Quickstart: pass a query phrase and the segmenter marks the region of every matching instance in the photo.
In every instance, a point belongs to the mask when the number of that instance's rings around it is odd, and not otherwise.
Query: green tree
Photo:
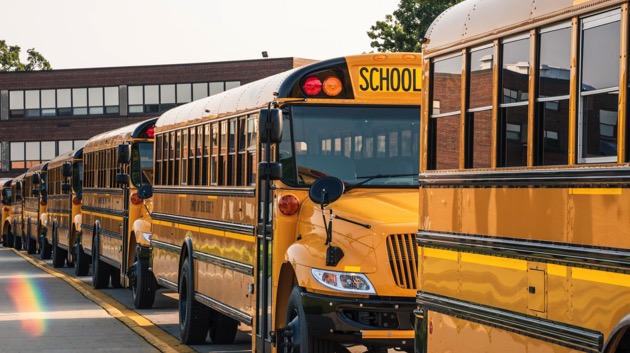
[[[38,52],[33,48],[27,50],[27,62],[23,63],[20,59],[21,48],[17,45],[13,46],[8,46],[5,40],[0,40],[0,71],[22,71],[45,70],[51,70],[52,68],[49,62]]]
[[[399,8],[393,12],[393,15],[386,15],[385,20],[376,22],[367,33],[372,42],[370,46],[380,52],[418,52],[422,49],[419,39],[425,36],[426,31],[435,18],[446,9],[462,1],[463,0],[400,0]]]

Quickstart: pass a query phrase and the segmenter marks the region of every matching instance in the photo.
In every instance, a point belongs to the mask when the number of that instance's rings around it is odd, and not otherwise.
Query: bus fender
[[[630,326],[630,314],[628,314],[623,318],[621,319],[611,332],[603,347],[602,352],[608,352],[610,353],[616,351],[617,346],[626,334],[627,331]]]
[[[150,247],[150,239],[152,234],[151,227],[151,222],[144,219],[145,218],[141,218],[133,222],[132,229],[135,235],[136,244],[140,245],[144,247]]]
[[[191,270],[194,272],[194,270],[192,258],[188,259],[190,257],[192,257],[193,251],[193,247],[191,235],[190,230],[187,234],[181,249],[179,262],[178,275],[178,283],[181,276],[181,271],[183,264],[183,260],[190,261]],[[179,287],[179,282],[178,285]]]
[[[48,222],[49,222],[48,218],[48,214],[45,212],[40,215],[40,222],[41,226],[46,227],[48,226]]]
[[[314,268],[319,269],[327,269],[335,271],[343,272],[347,266],[360,269],[360,273],[372,273],[376,272],[376,256],[373,248],[353,240],[349,238],[337,235],[334,239],[334,245],[341,248],[344,252],[344,256],[336,266],[332,267],[326,266],[326,253],[328,245],[325,245],[321,237],[309,237],[305,236],[302,240],[291,245],[287,250],[285,256],[285,260],[292,265],[299,285],[302,286],[313,278],[310,270]]]
[[[77,232],[81,232],[82,219],[82,215],[81,214],[77,214],[74,218],[73,222],[76,230]]]

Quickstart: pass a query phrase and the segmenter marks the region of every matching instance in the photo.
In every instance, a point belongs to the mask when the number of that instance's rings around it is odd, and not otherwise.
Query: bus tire
[[[235,340],[238,329],[239,322],[223,314],[213,310],[210,323],[209,332],[210,339],[213,344],[232,344]]]
[[[110,270],[109,265],[104,262],[100,259],[99,243],[99,239],[98,232],[96,232],[96,236],[94,238],[92,252],[92,274],[93,288],[97,289],[101,289],[109,287],[110,274]]]
[[[135,261],[133,265],[132,277],[130,280],[131,289],[135,308],[140,309],[148,309],[153,306],[155,298],[157,286],[153,276],[145,266],[143,266],[139,258],[138,252],[135,253]]]
[[[23,249],[22,248],[22,237],[20,236],[14,235],[13,238],[14,240],[13,245],[14,249],[19,250]]]
[[[36,252],[36,247],[37,245],[35,240],[30,237],[30,233],[26,238],[26,242],[25,244],[26,250],[28,254],[35,254]]]
[[[40,255],[43,260],[51,259],[52,255],[52,245],[49,243],[45,234],[41,234],[41,247],[40,251],[41,251]]]
[[[7,229],[3,229],[2,238],[2,244],[5,248],[9,247],[8,230],[8,227],[4,227],[7,228]]]
[[[87,276],[89,272],[90,261],[89,256],[85,253],[81,244],[77,243],[75,247],[76,251],[75,271],[74,271],[76,276]]]
[[[181,341],[185,344],[200,344],[205,343],[208,332],[209,324],[208,316],[209,312],[209,308],[198,302],[194,298],[194,276],[190,258],[185,258],[183,264],[180,275],[179,286],[179,317],[180,335]]]
[[[327,341],[313,337],[309,331],[303,306],[301,300],[302,289],[298,286],[294,286],[290,295],[287,306],[287,314],[285,324],[284,353],[350,353],[347,349],[341,345],[335,342]]]
[[[7,243],[6,247],[12,248],[14,243],[14,238],[10,228],[8,226],[4,235],[4,239],[6,239],[6,243]]]
[[[114,288],[122,288],[121,281],[121,275],[120,277],[121,272],[120,269],[109,267],[110,275],[111,286]]]
[[[53,230],[52,249],[52,264],[54,268],[59,268],[64,266],[65,260],[65,259],[67,255],[66,251],[58,247],[58,241],[57,237],[56,230]]]

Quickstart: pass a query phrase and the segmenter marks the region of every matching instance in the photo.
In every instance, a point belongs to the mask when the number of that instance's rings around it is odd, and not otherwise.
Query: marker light
[[[149,138],[153,138],[154,136],[154,131],[155,127],[153,126],[149,126],[145,131],[147,137]]]
[[[313,276],[318,282],[327,287],[333,289],[344,292],[367,294],[376,294],[370,281],[364,274],[356,273],[339,272],[319,269],[312,269],[311,272]]]
[[[9,208],[5,206],[3,209],[4,212],[8,212],[9,210]]]
[[[40,202],[40,206],[46,206],[47,205],[47,201],[41,200]]]
[[[278,206],[281,213],[288,216],[295,214],[299,209],[299,201],[297,197],[293,195],[283,195],[278,202]]]
[[[73,197],[72,201],[73,205],[81,205],[81,201],[78,197],[74,196],[76,197]]]
[[[134,193],[130,196],[130,200],[132,204],[137,205],[142,204],[142,200],[138,195],[137,193]]]
[[[342,90],[342,84],[340,79],[334,76],[329,76],[324,80],[323,85],[323,89],[326,94],[330,96],[337,96]]]
[[[307,78],[306,79],[303,84],[302,88],[306,94],[310,96],[314,96],[320,93],[322,89],[322,84],[321,80],[316,77],[312,76]]]

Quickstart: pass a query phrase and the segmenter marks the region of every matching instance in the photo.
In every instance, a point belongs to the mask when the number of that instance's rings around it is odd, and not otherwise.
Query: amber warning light
[[[304,93],[308,96],[312,97],[317,96],[324,92],[325,96],[330,97],[336,97],[342,92],[343,86],[342,82],[337,76],[332,75],[323,78],[323,80],[316,76],[310,76],[305,79],[302,84],[302,89]]]

